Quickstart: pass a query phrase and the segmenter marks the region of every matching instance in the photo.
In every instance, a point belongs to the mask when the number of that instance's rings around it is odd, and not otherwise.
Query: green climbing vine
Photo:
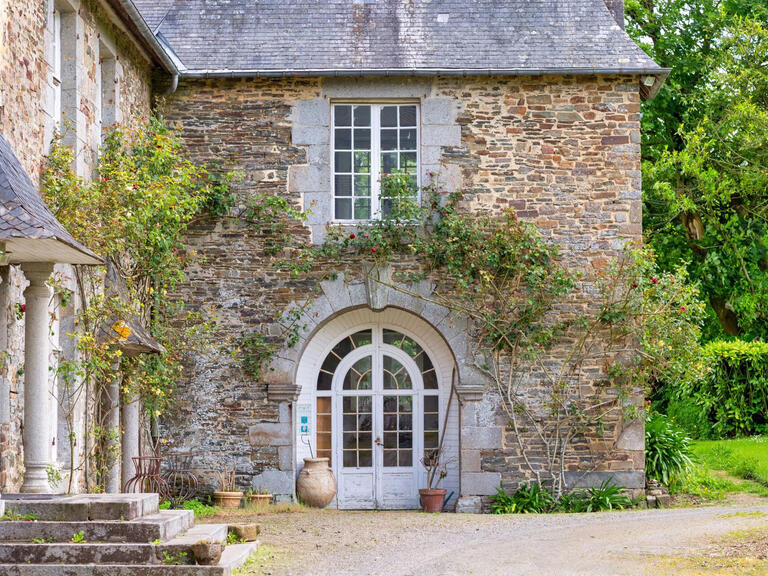
[[[462,192],[445,194],[436,183],[415,192],[405,174],[394,173],[382,180],[384,216],[352,227],[330,225],[325,242],[319,246],[304,245],[297,253],[288,236],[267,246],[273,255],[286,250],[290,256],[276,259],[275,266],[302,280],[320,273],[320,279],[353,269],[362,270],[371,280],[449,309],[457,320],[466,320],[468,338],[474,343],[470,364],[494,384],[492,391],[506,415],[519,452],[533,476],[560,494],[570,489],[567,479],[569,451],[577,439],[602,438],[609,425],[639,416],[639,400],[649,382],[663,375],[681,373],[686,351],[695,349],[703,308],[695,288],[689,284],[683,270],[661,275],[656,272],[653,253],[630,244],[618,258],[593,271],[567,267],[555,244],[545,240],[533,224],[519,220],[512,208],[495,214],[468,210]],[[252,347],[244,351],[244,366],[266,366],[275,348],[251,334]],[[285,211],[250,211],[255,229],[269,229],[286,215]],[[590,466],[578,470],[585,474],[599,466],[607,451],[595,450]],[[269,199],[270,206],[281,203],[288,201]],[[253,202],[268,202],[264,197],[256,197]],[[302,217],[294,211],[288,218]]]

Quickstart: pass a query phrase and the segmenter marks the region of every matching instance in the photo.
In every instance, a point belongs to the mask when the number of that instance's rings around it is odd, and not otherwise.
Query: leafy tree
[[[765,339],[768,333],[768,152],[768,7],[764,2],[704,0],[700,2],[634,0],[627,3],[628,31],[660,65],[673,68],[667,82],[655,99],[645,103],[643,125],[644,224],[647,241],[656,249],[661,267],[671,270],[686,261],[692,280],[698,281],[709,304],[705,338],[712,339],[724,334]]]

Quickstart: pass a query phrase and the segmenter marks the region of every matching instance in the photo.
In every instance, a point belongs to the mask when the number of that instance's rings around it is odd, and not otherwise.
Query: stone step
[[[87,542],[124,542],[147,543],[157,540],[166,541],[190,529],[194,524],[194,513],[189,510],[164,510],[128,522],[112,521],[68,522],[42,521],[0,521],[0,541],[30,543],[34,539],[44,539],[50,542],[70,542],[74,534],[82,532]]]
[[[217,524],[205,524],[190,527],[186,532],[162,543],[133,543],[129,542],[113,543],[88,542],[74,543],[69,541],[52,543],[0,542],[0,564],[32,563],[41,564],[160,564],[172,557],[184,564],[193,564],[193,559],[189,551],[191,545],[201,541],[225,543],[227,538],[227,525]]]
[[[37,520],[50,521],[79,522],[101,520],[132,520],[158,512],[158,495],[154,493],[137,493],[133,494],[88,494],[68,496],[47,496],[18,494],[2,494],[2,500],[5,506],[5,515],[33,516]]]
[[[177,565],[96,564],[71,565],[26,563],[21,565],[13,564],[0,564],[0,575],[5,576],[231,576],[235,568],[240,566],[257,550],[258,544],[254,542],[228,546],[225,550],[219,563],[213,566]]]

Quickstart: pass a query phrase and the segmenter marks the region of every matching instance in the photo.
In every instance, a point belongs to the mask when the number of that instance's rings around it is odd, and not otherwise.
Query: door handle
[[[383,445],[382,444],[382,442],[380,438],[378,436],[375,440],[375,444],[379,446]]]

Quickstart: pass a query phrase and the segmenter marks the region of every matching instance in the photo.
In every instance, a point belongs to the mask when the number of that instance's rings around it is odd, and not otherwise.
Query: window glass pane
[[[317,385],[317,390],[331,390],[333,375],[325,372],[320,372],[318,376]]]
[[[412,414],[403,414],[399,416],[399,428],[401,431],[408,430],[412,430]]]
[[[397,127],[397,106],[386,106],[381,108],[380,123],[382,127]]]
[[[370,219],[370,199],[366,198],[355,198],[355,204],[354,219]]]
[[[384,450],[384,457],[383,461],[385,467],[397,467],[397,450]]]
[[[385,414],[384,417],[384,430],[389,431],[393,431],[397,430],[398,419],[396,414]]]
[[[353,451],[345,450],[343,454],[343,467],[357,467],[357,452]]]
[[[392,212],[393,203],[392,199],[382,198],[380,202],[382,215],[387,216],[391,214]]]
[[[372,400],[370,396],[361,396],[358,400],[358,413],[371,413]]]
[[[367,129],[354,129],[354,148],[357,150],[370,150],[371,146],[371,130],[366,128]]]
[[[425,432],[424,437],[424,449],[433,449],[438,448],[439,443],[439,439],[438,432]]]
[[[357,448],[357,437],[356,433],[352,432],[353,433],[343,433],[343,445],[344,449],[349,449],[353,450]]]
[[[436,375],[434,370],[430,370],[432,371],[427,372],[422,375],[423,380],[425,389],[438,389],[438,385]]]
[[[330,397],[317,397],[317,409],[318,413],[330,414],[332,405]]]
[[[335,152],[335,165],[334,170],[338,173],[347,173],[352,172],[351,165],[352,167],[352,157],[351,153],[347,152]]]
[[[354,179],[355,183],[354,190],[355,188],[355,196],[370,196],[370,175],[355,175]]]
[[[417,156],[416,152],[405,152],[400,154],[401,169],[407,171],[411,173],[416,173],[417,167]]]
[[[388,174],[398,169],[398,156],[396,152],[391,152],[387,153],[381,153],[381,170],[382,174]]]
[[[340,199],[338,197],[335,201],[335,219],[352,219],[352,205],[351,198],[344,198]]]
[[[358,417],[358,430],[363,431],[371,431],[372,427],[372,423],[371,414],[359,414]]]
[[[366,173],[370,172],[370,160],[371,152],[354,152],[354,167],[356,173]]]
[[[416,148],[417,132],[415,128],[411,128],[413,129],[400,130],[400,150],[415,150]]]
[[[351,126],[351,106],[347,105],[338,105],[334,107],[334,121],[336,126]]]
[[[363,330],[356,333],[351,336],[351,339],[354,341],[355,347],[358,347],[372,343],[372,330],[368,329],[369,330]]]
[[[416,126],[416,105],[410,105],[408,106],[400,106],[400,126]]]
[[[398,144],[398,130],[394,129],[381,129],[381,150],[397,150]]]
[[[401,467],[408,467],[412,466],[412,450],[399,450],[399,460],[398,465]]]
[[[352,431],[356,431],[357,420],[355,414],[345,414],[343,417],[343,430],[346,432]],[[345,442],[346,445],[346,439]]]
[[[424,411],[427,412],[438,412],[438,397],[435,395],[429,395],[424,397],[424,406],[425,404]]]
[[[402,448],[412,448],[412,434],[409,432],[405,433],[401,432],[399,435],[399,446],[402,450]]]
[[[336,150],[351,150],[352,146],[351,147],[352,130],[345,128],[336,128],[335,131],[335,136],[334,145]]]
[[[335,196],[352,196],[352,175],[340,175],[336,174],[334,178],[335,188]]]
[[[424,418],[424,424],[425,430],[438,430],[438,413],[425,413]]]
[[[371,112],[371,107],[368,105],[359,105],[354,107],[354,126],[370,126]]]
[[[372,450],[361,450],[359,453],[359,467],[372,467]]]

